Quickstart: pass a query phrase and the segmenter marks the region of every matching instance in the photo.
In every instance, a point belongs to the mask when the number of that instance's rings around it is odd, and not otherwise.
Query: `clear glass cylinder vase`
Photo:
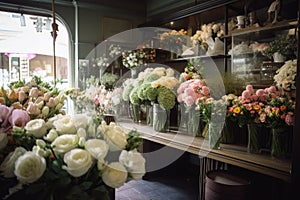
[[[280,127],[278,128],[274,128],[272,129],[271,150],[271,155],[275,157],[283,157],[283,158],[287,156],[288,148],[288,129],[284,127]]]
[[[148,126],[153,126],[153,105],[147,105],[146,108],[146,122]]]
[[[223,124],[221,123],[217,123],[211,122],[209,123],[208,132],[209,148],[216,149],[218,149],[220,144],[221,133],[223,128]]]
[[[248,134],[248,140],[247,149],[249,153],[259,153],[261,147],[259,139],[260,127],[258,124],[254,123],[249,123],[251,124],[247,124]]]
[[[169,129],[169,120],[170,110],[166,110],[163,108],[158,104],[153,104],[153,129],[158,132],[167,132]]]

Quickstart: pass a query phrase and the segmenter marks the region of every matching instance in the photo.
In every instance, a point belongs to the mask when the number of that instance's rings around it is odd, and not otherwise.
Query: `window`
[[[68,86],[69,52],[69,35],[65,26],[59,20],[55,20],[58,25],[58,35],[56,39],[55,46],[56,72],[56,78],[54,74],[54,60],[53,39],[51,35],[52,27],[52,18],[7,12],[0,12],[0,86],[7,87],[7,84],[14,81],[23,80],[27,81],[31,79],[31,77],[35,75],[41,77],[43,81],[54,82],[54,79],[58,80],[62,80],[63,85],[59,86],[65,88]]]

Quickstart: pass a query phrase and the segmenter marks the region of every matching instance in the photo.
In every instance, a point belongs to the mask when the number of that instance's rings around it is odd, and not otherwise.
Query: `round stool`
[[[225,171],[209,171],[211,172],[207,172],[206,176],[205,191],[205,200],[247,200],[249,199],[250,181],[240,177],[236,175],[231,174]]]

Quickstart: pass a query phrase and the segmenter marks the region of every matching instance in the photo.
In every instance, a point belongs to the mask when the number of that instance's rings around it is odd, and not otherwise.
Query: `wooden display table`
[[[275,158],[269,155],[255,154],[249,153],[245,151],[242,151],[230,149],[210,149],[208,146],[208,141],[201,137],[194,137],[186,135],[174,133],[174,132],[163,133],[154,131],[153,128],[146,125],[141,124],[137,124],[129,122],[119,122],[121,126],[128,130],[137,129],[137,131],[141,133],[143,139],[147,140],[167,146],[182,150],[200,156],[209,158],[226,163],[246,169],[263,174],[283,180],[283,181],[290,182],[291,178],[290,169],[291,171],[291,161],[288,159],[283,159]]]

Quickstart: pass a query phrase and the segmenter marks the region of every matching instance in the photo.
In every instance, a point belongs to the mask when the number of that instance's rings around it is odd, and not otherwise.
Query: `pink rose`
[[[182,94],[179,94],[177,98],[177,100],[180,104],[182,101]]]
[[[254,92],[254,90],[252,85],[247,85],[246,88],[246,90],[250,92],[252,95]]]
[[[289,125],[293,125],[294,119],[293,118],[293,114],[289,112],[286,116],[285,119],[286,124]]]
[[[202,89],[202,94],[206,95],[206,96],[210,94],[210,91],[208,87],[207,86],[203,86]]]
[[[256,95],[259,97],[265,94],[265,91],[263,89],[259,89],[256,91]]]
[[[184,92],[186,96],[194,96],[194,90],[190,88],[187,88],[187,90],[186,88]]]
[[[11,114],[9,118],[9,121],[12,127],[13,126],[24,127],[29,120],[30,122],[30,117],[26,111],[19,109],[14,109]]]
[[[195,101],[195,99],[190,96],[188,96],[185,98],[185,102],[187,106],[191,106]]]
[[[261,113],[259,117],[259,119],[263,124],[265,122],[266,118],[266,113]]]
[[[268,92],[271,93],[275,93],[277,90],[278,89],[274,86],[270,86],[272,87],[267,88]]]
[[[249,99],[251,97],[251,93],[247,90],[245,90],[244,92],[243,90],[242,97],[244,99]]]
[[[25,92],[21,90],[22,91],[19,91],[18,95],[18,99],[21,103],[25,100],[27,96]]]
[[[10,128],[10,125],[8,120],[10,115],[11,115],[11,113],[13,109],[13,108],[5,106],[5,105],[0,104],[0,122],[2,130],[0,131],[5,132],[6,132],[6,130]]]
[[[254,94],[251,96],[251,98],[253,101],[257,101],[258,99],[258,95]]]

